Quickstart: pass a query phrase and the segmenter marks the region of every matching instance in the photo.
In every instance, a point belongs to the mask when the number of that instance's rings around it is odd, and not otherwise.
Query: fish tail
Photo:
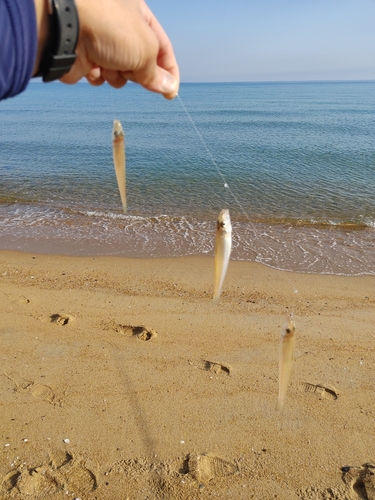
[[[283,414],[284,406],[285,401],[284,401],[280,399],[279,398],[276,404],[276,411],[278,411],[280,415]]]
[[[218,304],[220,299],[220,294],[218,294],[213,297],[213,302],[214,304]]]

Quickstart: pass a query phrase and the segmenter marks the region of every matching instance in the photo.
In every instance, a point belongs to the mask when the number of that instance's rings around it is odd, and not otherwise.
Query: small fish
[[[215,274],[213,302],[218,304],[222,287],[226,274],[231,252],[232,240],[232,228],[228,209],[223,209],[218,216],[216,237],[215,250]]]
[[[279,392],[277,404],[277,409],[282,413],[284,406],[286,394],[291,375],[294,357],[295,345],[295,323],[293,317],[293,312],[287,318],[287,320],[282,330],[281,335],[279,361]]]
[[[127,210],[126,193],[126,173],[125,150],[125,140],[123,128],[119,120],[114,120],[113,127],[112,141],[113,149],[113,158],[116,176],[120,193],[124,214]]]

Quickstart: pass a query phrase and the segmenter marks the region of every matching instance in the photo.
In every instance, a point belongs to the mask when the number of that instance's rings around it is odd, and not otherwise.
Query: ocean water
[[[106,86],[95,88],[83,83],[68,87],[60,83],[44,84],[35,82],[19,97],[0,102],[0,248],[39,252],[85,255],[119,255],[144,257],[213,254],[217,215],[222,208],[229,208],[233,227],[233,259],[261,262],[279,269],[303,272],[354,275],[375,273],[375,82],[254,83],[182,84],[179,99],[168,101],[131,84],[119,91]],[[123,215],[113,166],[111,136],[114,118],[121,120],[126,137],[128,213]]]

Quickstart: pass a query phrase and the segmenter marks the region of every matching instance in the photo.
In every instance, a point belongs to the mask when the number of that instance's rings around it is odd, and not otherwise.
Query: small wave
[[[122,213],[113,213],[97,211],[78,211],[77,213],[81,214],[84,216],[100,218],[109,218],[122,220],[126,220],[128,217],[126,214]]]
[[[265,224],[277,226],[305,227],[307,228],[326,229],[328,228],[344,230],[361,230],[367,227],[375,227],[368,221],[349,221],[330,219],[300,219],[294,218],[272,217],[257,217],[251,220],[251,222],[259,224]],[[241,217],[242,221],[246,222],[246,218]]]
[[[366,226],[370,228],[375,229],[375,220],[368,220],[367,218],[366,222]]]
[[[144,221],[155,222],[178,221],[184,219],[184,217],[167,215],[168,214],[152,215],[137,215],[129,213],[123,213],[96,211],[77,211],[76,213],[84,216],[93,217],[100,219],[110,219],[128,221]]]

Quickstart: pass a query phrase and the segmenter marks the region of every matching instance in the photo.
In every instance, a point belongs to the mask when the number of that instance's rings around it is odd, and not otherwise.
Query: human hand
[[[85,76],[92,85],[100,85],[106,81],[115,88],[119,88],[125,85],[128,80],[138,83],[149,90],[163,94],[166,98],[171,99],[177,95],[179,86],[179,71],[170,40],[144,0],[79,0],[75,0],[79,16],[80,28],[80,33],[76,51],[77,59],[69,72],[60,79],[65,83],[75,83]]]
[[[80,34],[78,44],[76,49],[77,59],[70,72],[61,79],[64,83],[74,83],[84,76],[93,85],[100,85],[106,81],[115,88],[120,88],[129,80],[136,82],[149,90],[163,94],[167,98],[174,98],[178,92],[179,82],[179,72],[171,43],[157,20],[143,0],[80,0],[76,0],[80,23]]]

